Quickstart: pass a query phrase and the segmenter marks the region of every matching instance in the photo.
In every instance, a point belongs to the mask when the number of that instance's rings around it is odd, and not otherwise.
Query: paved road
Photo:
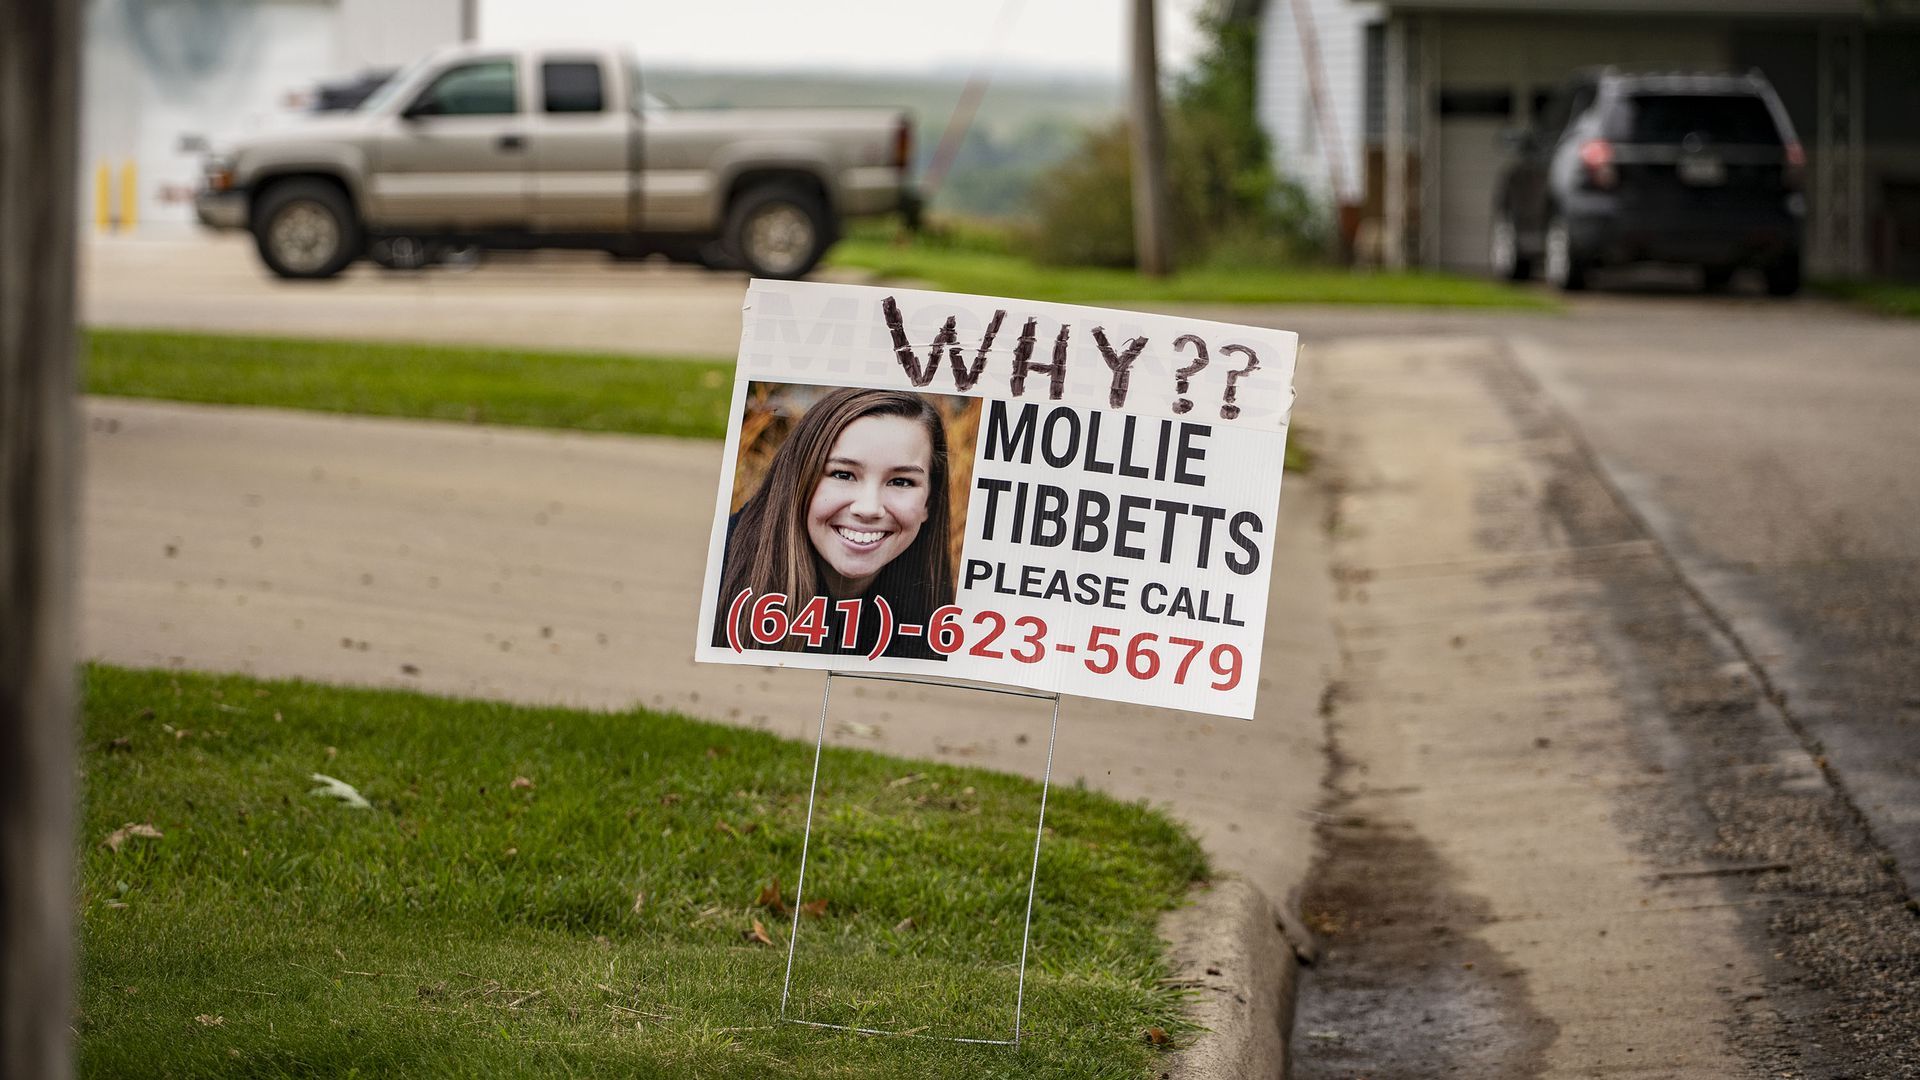
[[[1329,707],[1338,794],[1306,901],[1307,921],[1333,933],[1327,961],[1302,985],[1300,1080],[1634,1076],[1910,1078],[1920,1035],[1920,931],[1899,881],[1725,630],[1700,603],[1666,547],[1613,495],[1568,416],[1495,338],[1410,338],[1339,343],[1324,352],[1325,462],[1340,495],[1332,518],[1343,670]]]
[[[81,320],[92,325],[150,329],[205,330],[232,333],[461,343],[708,357],[733,355],[738,349],[746,276],[658,263],[619,263],[593,252],[495,256],[474,271],[388,272],[365,263],[328,282],[292,282],[275,279],[261,266],[247,237],[187,235],[173,237],[93,240],[82,245]]]
[[[1920,419],[1920,322],[1866,316],[1826,305],[1649,297],[1603,300],[1564,324],[1529,327],[1508,337],[1515,355],[1572,417],[1616,485],[1758,662],[1792,718],[1830,763],[1883,844],[1895,854],[1910,889],[1920,892]]]
[[[1920,893],[1920,470],[1920,321],[1886,318],[1813,298],[1784,303],[1755,296],[1706,297],[1662,288],[1657,280],[1578,298],[1561,317],[1468,312],[1273,310],[1253,318],[1302,333],[1302,371],[1312,370],[1315,347],[1350,339],[1480,340],[1509,353],[1563,411],[1618,494],[1684,570],[1687,582],[1730,629],[1786,704],[1788,715],[1897,859],[1910,892]]]

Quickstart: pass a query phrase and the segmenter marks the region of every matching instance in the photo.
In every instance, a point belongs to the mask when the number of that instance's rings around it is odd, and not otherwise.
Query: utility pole
[[[73,615],[76,453],[74,299],[80,26],[85,5],[62,0],[10,0],[0,5],[0,167],[0,1080],[65,1080],[72,1071],[75,761]]]
[[[1137,271],[1147,276],[1160,277],[1170,273],[1172,264],[1167,218],[1168,203],[1165,173],[1165,139],[1158,84],[1154,0],[1134,0],[1133,9],[1130,115],[1133,172],[1131,177]]]

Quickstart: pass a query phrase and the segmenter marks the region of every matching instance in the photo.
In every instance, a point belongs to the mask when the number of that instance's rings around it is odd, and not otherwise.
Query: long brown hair
[[[742,506],[730,527],[713,643],[725,645],[727,612],[733,597],[749,587],[757,595],[786,593],[790,615],[816,595],[824,595],[818,558],[807,535],[805,515],[835,443],[850,423],[869,416],[894,416],[919,421],[928,433],[931,453],[927,490],[927,516],[911,545],[881,571],[870,591],[887,598],[898,621],[926,624],[937,609],[952,602],[954,591],[947,436],[940,414],[922,397],[911,392],[843,387],[829,392],[807,409],[775,454],[759,490]],[[798,648],[798,639],[791,637],[775,648]],[[871,614],[863,614],[862,625],[876,625]]]

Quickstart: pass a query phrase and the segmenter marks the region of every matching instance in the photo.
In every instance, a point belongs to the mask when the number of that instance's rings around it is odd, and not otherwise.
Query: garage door
[[[1487,244],[1494,188],[1508,154],[1500,142],[1501,131],[1511,126],[1510,94],[1505,91],[1442,90],[1440,99],[1438,192],[1441,216],[1438,258],[1443,267],[1463,271],[1487,270]]]

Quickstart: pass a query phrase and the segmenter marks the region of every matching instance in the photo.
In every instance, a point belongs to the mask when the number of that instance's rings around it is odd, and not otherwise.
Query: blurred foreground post
[[[72,597],[76,466],[73,299],[75,273],[77,112],[80,20],[86,5],[60,0],[9,0],[0,6],[0,261],[0,1080],[59,1080],[71,1074],[73,835],[75,779]]]
[[[1155,31],[1154,0],[1135,0],[1133,7],[1131,85],[1132,180],[1136,265],[1140,273],[1157,278],[1171,271],[1170,241],[1166,223],[1168,205],[1165,176],[1165,143],[1158,82]]]

